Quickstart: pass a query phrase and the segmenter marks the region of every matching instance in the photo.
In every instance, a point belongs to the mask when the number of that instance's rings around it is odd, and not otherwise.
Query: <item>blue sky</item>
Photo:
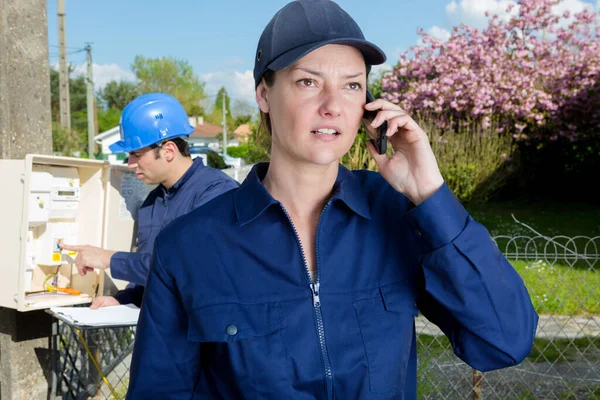
[[[288,0],[170,0],[65,0],[67,44],[71,52],[83,47],[89,41],[92,45],[93,71],[96,90],[112,79],[134,80],[129,68],[135,56],[155,57],[170,56],[189,61],[195,72],[206,85],[206,94],[214,94],[224,85],[233,99],[243,99],[253,102],[252,68],[255,49],[262,30],[276,11],[286,4]],[[513,0],[337,0],[339,4],[358,22],[367,38],[383,49],[388,57],[387,67],[396,63],[399,54],[417,43],[417,29],[421,28],[442,39],[446,38],[453,26],[462,23],[480,27],[485,24],[484,11],[501,14]],[[52,66],[58,62],[57,0],[47,0],[49,55]],[[560,8],[576,11],[585,6],[600,9],[600,0],[564,0]],[[68,54],[68,61],[76,66],[76,72],[84,71],[85,53]]]

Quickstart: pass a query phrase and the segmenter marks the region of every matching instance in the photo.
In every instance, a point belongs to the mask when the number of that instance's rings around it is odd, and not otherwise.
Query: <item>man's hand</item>
[[[115,298],[111,296],[97,296],[93,301],[90,307],[90,309],[96,309],[109,306],[115,306],[120,305],[119,301]]]
[[[78,273],[83,276],[89,271],[93,271],[94,268],[99,269],[106,269],[110,267],[110,260],[115,251],[105,250],[97,247],[86,245],[79,246],[62,244],[60,248],[69,251],[73,251],[77,253],[74,263],[78,269]]]

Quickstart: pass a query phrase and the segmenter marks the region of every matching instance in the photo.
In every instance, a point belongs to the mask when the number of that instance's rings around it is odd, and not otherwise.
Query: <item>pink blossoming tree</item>
[[[455,28],[449,40],[444,43],[420,31],[422,45],[411,48],[413,55],[403,54],[394,70],[382,78],[382,97],[400,105],[406,110],[426,115],[442,129],[455,128],[459,125],[475,123],[484,128],[493,125],[497,131],[521,140],[555,141],[562,137],[574,141],[600,130],[600,31],[595,14],[588,9],[573,15],[567,12],[562,15],[555,15],[552,10],[561,0],[518,0],[516,13],[508,22],[504,22],[497,16],[491,16],[487,28],[480,30],[464,25]]]

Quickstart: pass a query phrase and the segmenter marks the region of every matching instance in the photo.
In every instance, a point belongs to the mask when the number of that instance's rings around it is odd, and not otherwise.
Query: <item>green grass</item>
[[[446,336],[437,337],[423,334],[417,336],[417,351],[418,355],[417,372],[417,398],[421,399],[429,395],[437,394],[442,390],[436,383],[437,376],[432,369],[430,363],[433,358],[438,362],[442,360],[450,360],[454,359],[453,352],[449,340]]]
[[[537,397],[529,390],[525,390],[524,393],[523,391],[518,399],[519,400],[537,400]]]
[[[511,261],[524,280],[539,314],[583,315],[600,314],[600,261],[591,261],[592,267],[584,261],[579,261],[570,267],[566,261],[559,256],[567,251],[542,239],[528,243],[523,240],[513,243],[519,245],[519,255],[523,254],[527,245],[527,252],[539,252],[535,257],[529,256],[527,261],[520,259]],[[565,236],[569,237],[582,236],[595,237],[600,235],[600,207],[590,204],[568,204],[549,201],[495,201],[485,204],[467,204],[466,208],[472,216],[489,230],[492,237],[501,235],[508,236],[521,236],[535,237],[535,233],[513,220],[511,213],[521,222],[528,225],[541,234],[552,237],[557,236]],[[576,244],[579,254],[587,250],[588,254],[600,251],[600,240],[590,243],[583,239],[568,245],[566,240],[559,240],[560,244],[565,245],[572,251]],[[503,252],[515,252],[515,246],[507,245],[506,241],[499,241],[498,244]],[[556,260],[544,259],[545,252],[559,254]]]
[[[538,338],[535,339],[533,348],[528,357],[529,362],[573,362],[584,358],[592,364],[600,360],[600,338],[596,337],[583,337],[575,339],[551,339],[553,340]],[[580,356],[585,352],[585,357]]]
[[[600,399],[600,387],[593,389],[590,393],[586,395],[585,399],[588,400],[596,400]],[[573,400],[578,400],[582,399],[581,395],[577,394],[567,393],[563,393],[560,398],[562,399]]]
[[[552,265],[542,260],[531,262],[519,260],[512,263],[523,279],[528,290],[535,308],[539,314],[578,315],[583,316],[600,313],[600,274],[595,270],[576,265],[572,267],[557,263]]]
[[[438,357],[447,351],[452,352],[452,348],[448,338],[445,336],[438,336],[438,337],[425,334],[418,335],[417,344],[419,349],[426,349],[428,353],[422,355],[427,356],[432,355]]]
[[[516,223],[511,216],[511,212],[521,222],[530,226],[541,234],[551,236],[559,235],[572,236],[600,236],[600,207],[589,204],[569,204],[546,202],[516,201],[494,201],[486,204],[467,204],[466,208],[473,217],[487,227],[492,236],[501,235],[530,235],[534,234],[525,227]]]
[[[600,386],[596,388],[595,388],[591,394],[592,397],[590,398],[595,399],[600,399]]]

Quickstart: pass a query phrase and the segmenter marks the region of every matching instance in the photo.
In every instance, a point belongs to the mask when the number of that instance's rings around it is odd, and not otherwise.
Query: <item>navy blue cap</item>
[[[372,43],[365,40],[363,33],[355,21],[337,4],[330,0],[297,0],[289,3],[277,12],[265,28],[260,38],[255,57],[254,75],[255,87],[259,84],[265,72],[270,69],[275,71],[285,69],[304,56],[318,48],[329,44],[339,44],[352,46],[361,51],[367,65],[379,65],[386,61],[385,53],[378,47]]]

